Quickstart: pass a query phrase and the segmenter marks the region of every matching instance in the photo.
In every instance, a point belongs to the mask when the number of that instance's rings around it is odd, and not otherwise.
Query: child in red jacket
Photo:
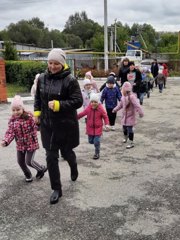
[[[90,97],[90,103],[88,107],[84,110],[78,114],[78,119],[82,118],[83,116],[87,116],[86,128],[86,132],[88,136],[88,140],[90,144],[94,144],[95,148],[95,153],[93,157],[94,160],[99,159],[100,155],[100,143],[103,127],[103,120],[105,124],[107,131],[109,128],[109,122],[108,118],[107,113],[102,104],[100,103],[99,102],[99,95],[95,93],[92,93]]]
[[[35,152],[39,147],[37,136],[37,127],[34,121],[33,116],[30,112],[26,112],[24,109],[24,105],[22,100],[20,96],[16,95],[13,99],[11,104],[12,114],[8,124],[8,128],[2,141],[1,144],[2,148],[7,146],[15,139],[16,143],[17,155],[17,159],[18,163],[22,170],[25,176],[25,181],[28,182],[32,182],[33,180],[31,172],[27,165],[37,170],[36,178],[39,179],[43,177],[45,172],[47,171],[47,167],[39,165],[35,160],[34,162],[34,156]]]

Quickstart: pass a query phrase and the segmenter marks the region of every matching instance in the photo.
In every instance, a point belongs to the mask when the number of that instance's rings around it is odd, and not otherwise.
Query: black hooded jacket
[[[70,74],[69,68],[58,73],[52,74],[47,71],[40,75],[37,86],[34,105],[34,112],[40,111],[41,113],[40,117],[41,131],[41,135],[43,147],[49,150],[64,148],[71,149],[79,145],[79,126],[77,118],[77,109],[81,107],[83,103],[83,100],[81,92],[78,81]],[[60,102],[60,108],[58,112],[53,112],[48,106],[48,101],[56,100]]]

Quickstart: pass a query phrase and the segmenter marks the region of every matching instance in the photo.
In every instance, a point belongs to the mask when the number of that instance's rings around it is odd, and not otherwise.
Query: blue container
[[[129,41],[128,43],[134,46],[131,46],[127,45],[127,50],[134,50],[142,48],[141,47],[141,45],[139,41],[132,41],[134,42]],[[132,47],[135,46],[135,48]]]

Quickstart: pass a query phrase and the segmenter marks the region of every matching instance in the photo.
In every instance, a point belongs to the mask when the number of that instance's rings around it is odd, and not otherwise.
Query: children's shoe
[[[134,144],[132,140],[126,147],[126,149],[129,149],[134,147]]]
[[[27,177],[26,176],[25,181],[29,183],[33,181],[32,175],[31,177]]]
[[[99,157],[99,154],[94,154],[93,159],[95,160],[99,159],[100,155]]]
[[[115,126],[111,126],[111,131],[115,131]]]
[[[128,139],[128,137],[126,135],[124,139],[123,138],[123,143],[126,143]]]
[[[37,170],[36,179],[40,179],[45,175],[43,174],[47,171],[47,167],[44,166],[42,170],[38,171]]]

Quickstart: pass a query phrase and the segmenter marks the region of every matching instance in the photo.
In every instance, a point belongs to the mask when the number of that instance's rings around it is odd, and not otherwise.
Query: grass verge
[[[17,94],[21,95],[24,94],[28,94],[29,92],[27,87],[25,86],[21,86],[17,84],[7,83],[7,96],[9,97],[13,97]]]

